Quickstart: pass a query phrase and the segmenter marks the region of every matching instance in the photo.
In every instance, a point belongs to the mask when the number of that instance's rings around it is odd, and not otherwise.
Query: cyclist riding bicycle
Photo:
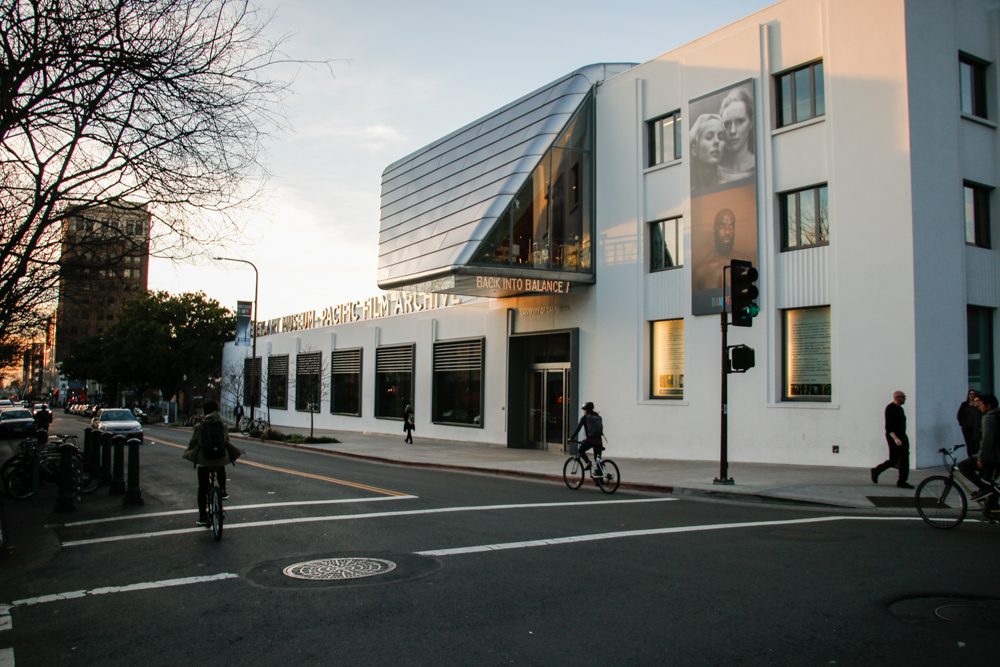
[[[601,416],[595,411],[593,402],[587,401],[582,408],[584,413],[569,440],[574,440],[582,428],[587,436],[579,444],[578,452],[585,465],[583,470],[590,470],[591,463],[585,451],[593,447],[595,456],[600,456],[604,449],[602,438],[603,434],[603,424]]]
[[[231,444],[227,427],[220,416],[218,403],[212,399],[207,399],[204,404],[205,416],[203,420],[195,425],[189,445],[182,456],[196,465],[198,474],[198,491],[197,498],[199,515],[196,525],[207,526],[206,502],[210,483],[209,476],[212,468],[217,468],[217,480],[222,493],[222,500],[227,499],[225,465],[232,463],[245,454],[243,450]]]

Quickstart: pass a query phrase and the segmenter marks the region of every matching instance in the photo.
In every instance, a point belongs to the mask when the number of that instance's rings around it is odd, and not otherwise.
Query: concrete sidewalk
[[[617,457],[612,449],[605,453],[620,467],[622,488],[684,494],[693,494],[751,501],[814,505],[893,513],[913,509],[914,491],[896,487],[897,471],[890,470],[883,474],[878,485],[871,483],[869,468],[857,468],[747,463],[729,463],[728,476],[736,481],[734,485],[717,485],[712,482],[720,473],[719,461],[687,461]],[[322,430],[316,429],[313,435],[335,438],[341,442],[332,444],[287,445],[300,448],[396,464],[459,470],[561,481],[563,464],[568,455],[561,452],[516,449],[465,442],[423,439],[415,435],[415,444],[405,444],[402,436]],[[910,471],[909,482],[915,486],[937,470]],[[282,432],[308,434],[307,428],[275,427]]]

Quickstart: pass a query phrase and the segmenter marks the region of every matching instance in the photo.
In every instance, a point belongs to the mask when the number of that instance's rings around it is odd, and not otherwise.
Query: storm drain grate
[[[294,578],[315,581],[332,581],[365,578],[385,574],[396,569],[396,564],[391,561],[373,558],[353,558],[333,558],[321,559],[303,562],[288,566],[282,571],[286,576]]]

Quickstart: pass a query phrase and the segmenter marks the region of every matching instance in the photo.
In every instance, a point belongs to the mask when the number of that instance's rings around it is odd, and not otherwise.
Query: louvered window
[[[474,339],[470,340],[444,341],[434,344],[433,409],[433,422],[440,423],[482,427],[483,385],[483,361],[484,339]]]
[[[376,349],[376,361],[375,414],[376,418],[402,419],[406,405],[412,405],[413,397],[413,386],[415,346],[411,345],[385,346]]]
[[[320,379],[320,375],[322,363],[322,352],[311,352],[297,355],[296,366],[296,410],[315,412],[319,410],[322,389]]]
[[[336,350],[332,352],[331,396],[330,413],[354,416],[361,416],[361,384],[362,362],[362,349],[356,349]]]
[[[245,406],[260,407],[261,363],[261,358],[257,357],[252,359],[248,358],[244,359],[244,398],[243,402]]]
[[[288,355],[269,357],[266,390],[268,408],[287,410],[288,368]]]

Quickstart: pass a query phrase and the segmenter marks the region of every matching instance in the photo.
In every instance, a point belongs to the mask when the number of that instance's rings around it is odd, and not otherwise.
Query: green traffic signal
[[[748,261],[734,259],[731,263],[731,309],[733,326],[751,327],[753,323],[753,318],[759,314],[759,307],[755,302],[759,294],[759,290],[755,284],[758,278],[758,270]]]

